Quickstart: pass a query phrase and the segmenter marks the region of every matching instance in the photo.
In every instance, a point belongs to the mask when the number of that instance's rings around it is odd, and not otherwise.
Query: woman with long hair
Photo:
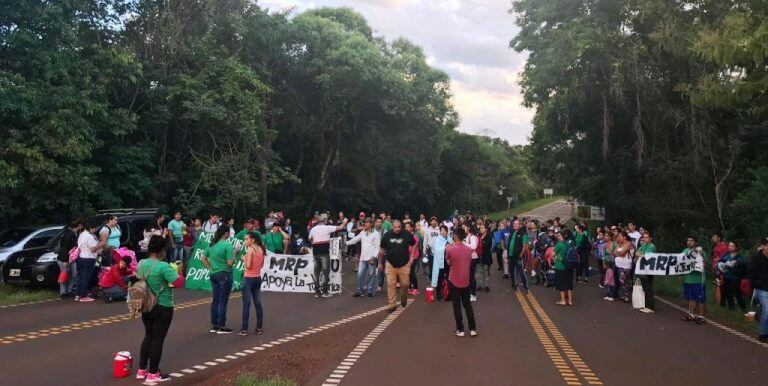
[[[476,293],[477,287],[476,277],[475,276],[477,264],[479,257],[476,251],[477,251],[479,241],[476,235],[476,230],[472,224],[468,223],[464,223],[462,226],[466,233],[463,243],[471,248],[473,252],[470,269],[470,301],[472,302],[477,301]]]
[[[746,304],[740,290],[740,284],[746,273],[746,260],[740,253],[738,244],[734,241],[728,242],[728,252],[722,256],[716,267],[719,272],[722,273],[723,283],[722,287],[723,291],[723,297],[729,309],[735,309],[734,298],[743,313],[746,309]]]
[[[485,290],[485,292],[489,292],[491,263],[493,262],[493,253],[492,249],[493,237],[492,232],[485,224],[481,223],[480,225],[478,249],[480,257],[480,270],[481,268],[480,280],[478,286],[478,290]]]
[[[154,235],[149,239],[148,250],[148,258],[142,260],[137,266],[136,273],[138,278],[145,280],[147,286],[157,299],[157,303],[153,309],[148,312],[142,313],[142,320],[145,330],[145,335],[141,343],[139,367],[135,378],[151,383],[162,382],[170,379],[169,375],[160,373],[159,367],[164,341],[173,318],[174,304],[172,288],[181,288],[184,283],[184,278],[180,271],[174,268],[165,261],[167,246],[166,240],[160,236]]]
[[[616,269],[615,274],[616,286],[618,290],[620,298],[626,303],[630,301],[629,297],[632,285],[630,276],[632,268],[633,245],[626,231],[622,231],[617,234],[617,246],[615,250],[615,263]]]
[[[242,258],[245,268],[242,284],[243,312],[242,317],[242,326],[237,335],[244,336],[248,334],[251,300],[253,301],[257,315],[257,324],[254,333],[258,335],[262,334],[263,318],[263,311],[260,296],[260,290],[262,281],[261,276],[261,271],[263,267],[266,254],[266,250],[260,238],[257,234],[250,232],[245,235],[244,240],[246,251]]]
[[[202,257],[202,262],[209,271],[209,275],[212,287],[211,320],[211,325],[210,333],[225,334],[232,333],[232,329],[226,327],[226,316],[229,297],[232,289],[233,281],[232,267],[235,261],[234,248],[227,240],[230,236],[230,230],[228,226],[222,225],[216,231],[208,247]]]
[[[573,277],[574,273],[574,269],[568,269],[565,265],[565,260],[568,253],[569,249],[574,247],[570,242],[570,233],[566,228],[556,233],[557,242],[554,248],[554,263],[553,267],[555,271],[555,289],[559,291],[560,299],[556,304],[564,306],[573,306],[573,286],[574,282]]]

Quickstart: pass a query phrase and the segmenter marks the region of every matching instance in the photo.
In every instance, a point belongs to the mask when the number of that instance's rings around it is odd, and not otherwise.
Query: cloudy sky
[[[460,130],[465,132],[480,133],[505,139],[514,144],[525,144],[532,128],[531,120],[533,112],[521,106],[520,88],[517,84],[518,75],[524,64],[525,56],[507,47],[508,43],[517,31],[513,17],[506,12],[511,6],[509,0],[259,0],[258,4],[269,9],[278,10],[295,7],[297,11],[324,6],[348,6],[363,14],[377,34],[385,36],[389,40],[399,37],[405,37],[422,47],[432,65],[448,73],[451,78],[455,106],[461,117]]]

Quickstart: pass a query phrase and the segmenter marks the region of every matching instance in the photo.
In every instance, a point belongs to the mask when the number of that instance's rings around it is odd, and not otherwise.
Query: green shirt
[[[266,249],[274,253],[280,254],[283,253],[283,237],[282,233],[278,232],[276,233],[272,232],[268,232],[267,234],[263,236],[263,239]]]
[[[558,241],[554,248],[554,270],[567,270],[564,264],[564,260],[567,254],[569,246],[567,242],[563,241]]]
[[[650,253],[654,253],[656,252],[656,248],[654,244],[653,243],[650,243],[646,244],[641,244],[638,249],[638,253],[642,255],[645,255]]]
[[[574,241],[576,246],[578,247],[582,247],[582,243],[583,243],[585,238],[587,238],[588,241],[588,235],[584,232],[580,233],[576,233],[574,237]]]
[[[232,268],[227,262],[234,259],[234,247],[225,240],[220,240],[213,245],[208,247],[205,253],[211,267],[210,270],[210,274],[214,274],[222,271],[231,272]]]
[[[174,220],[170,221],[168,225],[168,228],[173,236],[173,237],[176,242],[180,242],[183,241],[183,230],[184,224],[182,221],[178,221],[174,219]]]
[[[510,232],[509,241],[508,252],[511,258],[518,258],[518,254],[522,252],[522,247],[529,243],[529,241],[526,232],[522,229]],[[520,236],[521,242],[521,248],[517,251],[515,250],[517,237],[516,236],[518,233],[522,235]]]
[[[705,284],[705,276],[704,272],[692,271],[684,276],[683,281],[686,284]],[[705,268],[709,262],[708,257],[703,250],[699,250],[700,255],[703,259],[704,264]],[[682,251],[686,254],[690,252],[690,248],[686,248]]]
[[[137,269],[137,274],[140,278],[144,278],[151,292],[156,295],[158,304],[167,307],[174,307],[172,288],[169,287],[169,284],[175,282],[179,277],[178,273],[168,263],[150,258],[146,258],[139,262]]]
[[[242,229],[242,230],[236,233],[234,237],[242,241],[243,241],[246,234],[250,232],[246,229]]]
[[[392,223],[388,221],[384,221],[382,224],[382,229],[386,232],[390,231],[392,228]]]

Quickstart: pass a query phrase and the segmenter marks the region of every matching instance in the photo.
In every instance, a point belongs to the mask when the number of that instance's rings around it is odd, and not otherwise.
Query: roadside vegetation
[[[51,299],[57,297],[57,292],[49,289],[18,287],[16,287],[4,284],[0,284],[0,305],[9,305],[25,303]]]

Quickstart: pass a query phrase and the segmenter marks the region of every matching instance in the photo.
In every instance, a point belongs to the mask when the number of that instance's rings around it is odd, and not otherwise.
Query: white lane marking
[[[704,318],[708,323],[715,327],[732,334],[745,340],[756,344],[764,348],[768,348],[768,343],[764,343],[752,337],[746,335],[729,327],[723,325],[708,318]],[[655,296],[655,300],[656,299],[669,306],[683,312],[687,314],[688,310],[678,305],[658,296]]]
[[[369,332],[361,341],[340,363],[331,373],[325,381],[324,380],[323,386],[334,386],[342,381],[340,380],[351,370],[355,363],[364,353],[369,347],[371,342],[379,336],[405,309],[399,308],[395,311],[387,316],[379,325]],[[407,301],[409,305],[415,300],[411,299]]]
[[[183,377],[184,375],[185,374],[177,373],[172,373],[169,375],[175,378]]]
[[[233,360],[242,358],[255,353],[281,344],[295,340],[299,337],[305,337],[325,330],[331,327],[327,327],[317,328],[311,327],[307,330],[289,337],[267,343],[248,349],[236,352],[223,358],[218,358],[213,361],[204,362],[204,365],[196,365],[186,369],[180,370],[181,373],[171,373],[171,375],[176,378],[184,376],[182,373],[190,374],[195,373],[196,369],[201,371],[219,364],[228,362],[230,358]],[[348,317],[337,322],[333,327],[349,323],[360,318],[366,317],[387,310],[386,305],[357,315],[354,317]],[[341,363],[351,367],[355,360],[346,359]],[[330,379],[325,382],[330,383],[334,386],[338,383],[338,379]],[[399,311],[389,315],[388,318],[397,313],[398,314],[403,310]],[[153,385],[156,383],[151,383],[148,385]]]

